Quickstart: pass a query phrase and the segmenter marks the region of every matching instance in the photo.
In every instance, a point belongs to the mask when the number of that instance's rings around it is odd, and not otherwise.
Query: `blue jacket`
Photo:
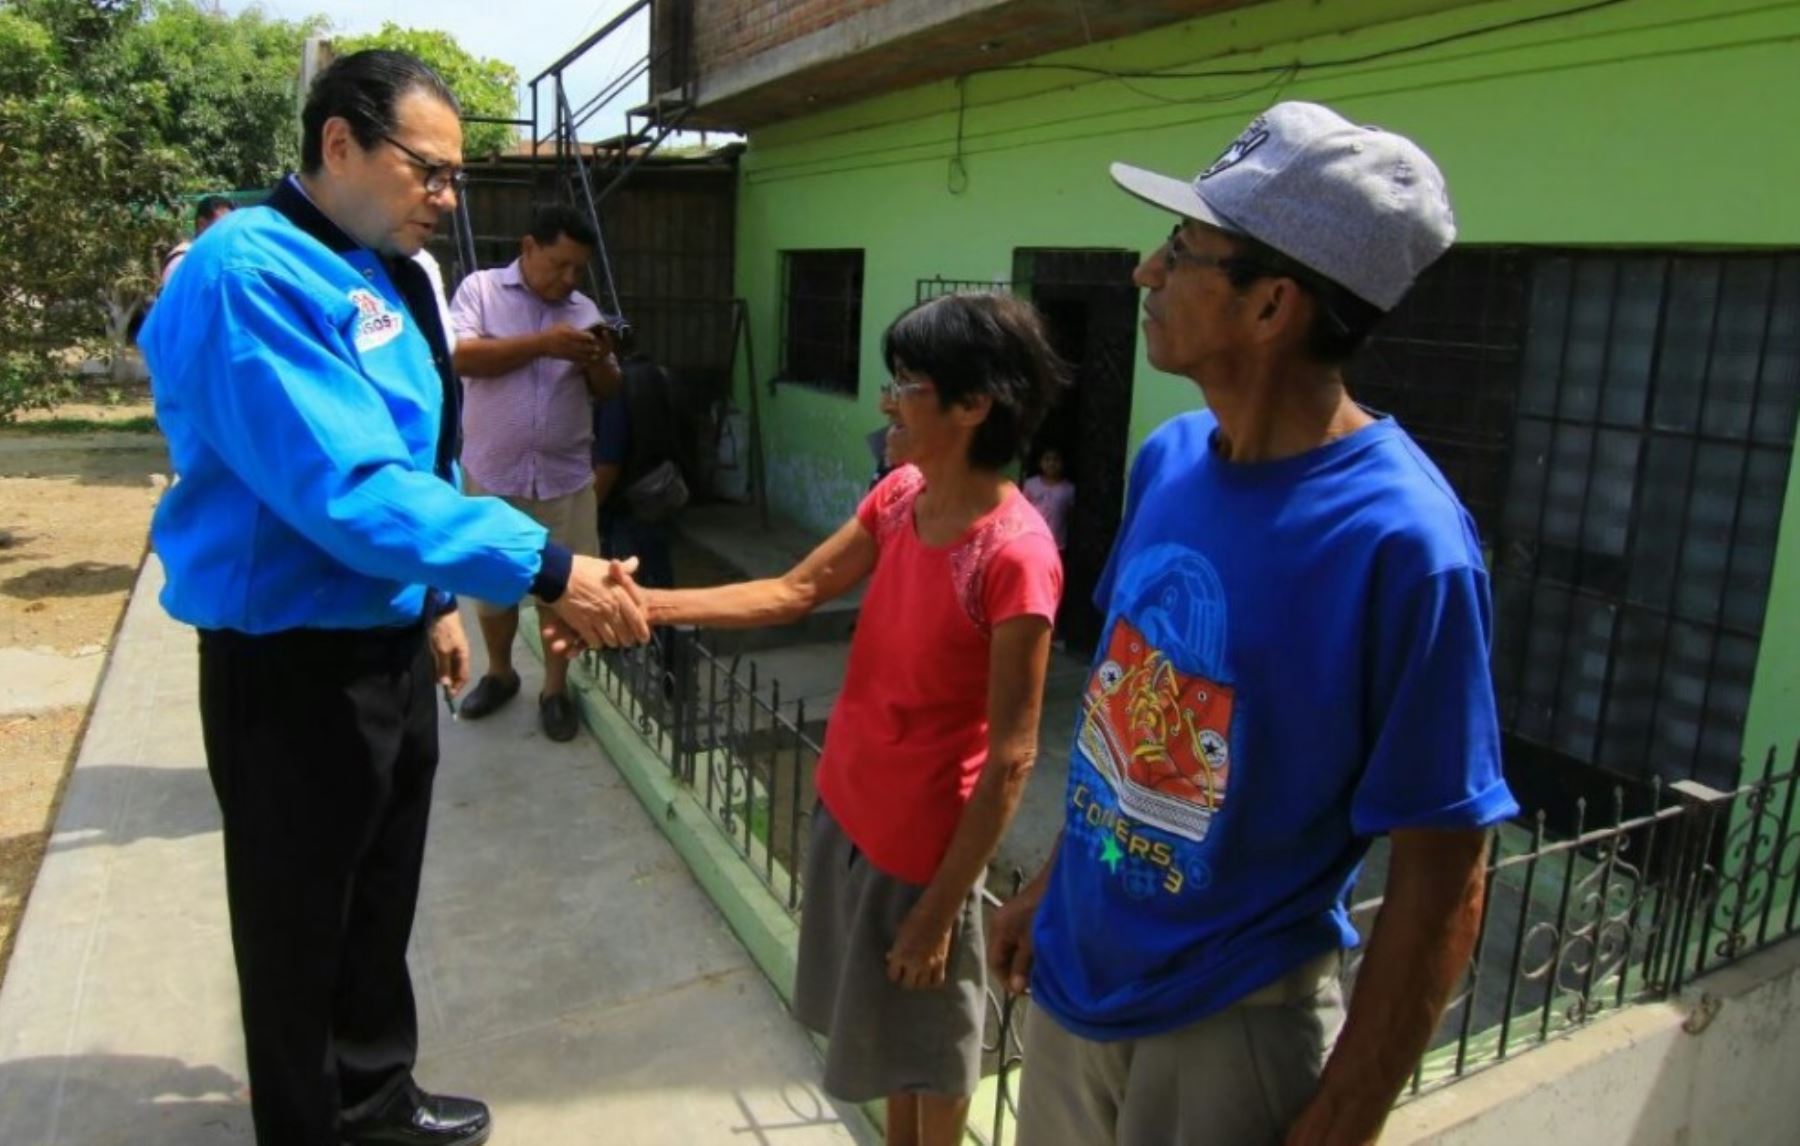
[[[456,381],[425,273],[411,260],[384,258],[356,243],[326,218],[290,178],[263,206],[236,211],[208,230],[159,299],[140,336],[176,477],[153,518],[152,540],[168,572],[162,602],[172,616],[197,627],[259,634],[297,628],[355,629],[404,626],[447,607],[451,592],[509,604],[531,591],[553,601],[565,588],[572,560],[532,519],[496,499],[463,497],[455,484]]]

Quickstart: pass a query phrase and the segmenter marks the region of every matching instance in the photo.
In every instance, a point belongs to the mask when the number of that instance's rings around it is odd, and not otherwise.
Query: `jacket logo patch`
[[[349,292],[349,298],[357,307],[359,315],[354,342],[358,351],[366,351],[380,347],[392,341],[402,333],[405,325],[401,315],[392,309],[382,297],[370,290],[356,289]]]

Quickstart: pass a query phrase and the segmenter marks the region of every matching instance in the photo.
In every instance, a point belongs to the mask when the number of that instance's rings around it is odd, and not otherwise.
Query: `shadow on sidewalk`
[[[857,1137],[858,1141],[873,1144],[875,1135],[862,1125],[859,1114],[847,1104],[840,1104],[826,1097],[815,1087],[797,1082],[782,1088],[779,1098],[786,1110],[773,1116],[766,1110],[759,1111],[741,1090],[732,1096],[744,1123],[740,1126],[733,1126],[730,1132],[736,1141],[745,1141],[761,1146],[779,1146],[797,1135],[841,1128]]]
[[[48,851],[53,854],[97,846],[120,846],[146,839],[180,839],[219,831],[219,812],[205,768],[173,768],[115,764],[86,764],[72,778]]]
[[[217,1066],[189,1064],[173,1058],[97,1054],[23,1059],[0,1063],[0,1142],[49,1146],[199,1146],[250,1141],[252,1130],[245,1082]]]

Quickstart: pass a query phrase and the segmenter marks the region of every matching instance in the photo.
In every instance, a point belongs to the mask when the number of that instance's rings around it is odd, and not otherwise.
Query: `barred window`
[[[858,392],[863,284],[863,252],[859,250],[815,250],[783,252],[783,310],[780,378],[852,396]]]
[[[1349,372],[1358,399],[1393,413],[1435,459],[1476,516],[1487,551],[1495,595],[1494,670],[1510,767],[1593,767],[1626,778],[1693,778],[1724,788],[1739,782],[1742,731],[1769,594],[1800,396],[1800,255],[1474,249],[1454,251],[1424,277]]]

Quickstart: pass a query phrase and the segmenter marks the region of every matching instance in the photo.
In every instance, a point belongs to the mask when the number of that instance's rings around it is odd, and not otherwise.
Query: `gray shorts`
[[[1336,951],[1304,966],[1221,1012],[1165,1034],[1108,1042],[1092,1041],[1068,1031],[1041,1009],[1032,1008],[1026,1023],[1017,1143],[1024,1146],[1276,1146],[1314,1091],[1326,1057],[1342,1025],[1344,1014]]]
[[[945,982],[935,989],[907,990],[887,980],[886,957],[908,912],[923,894],[924,886],[905,883],[875,869],[848,838],[823,804],[814,808],[812,832],[804,869],[804,898],[793,1010],[798,1021],[828,1038],[823,1088],[838,1100],[861,1103],[892,1094],[920,1092],[948,1096],[972,1095],[979,1081],[985,991],[984,942],[978,890],[971,893],[953,937]]]

